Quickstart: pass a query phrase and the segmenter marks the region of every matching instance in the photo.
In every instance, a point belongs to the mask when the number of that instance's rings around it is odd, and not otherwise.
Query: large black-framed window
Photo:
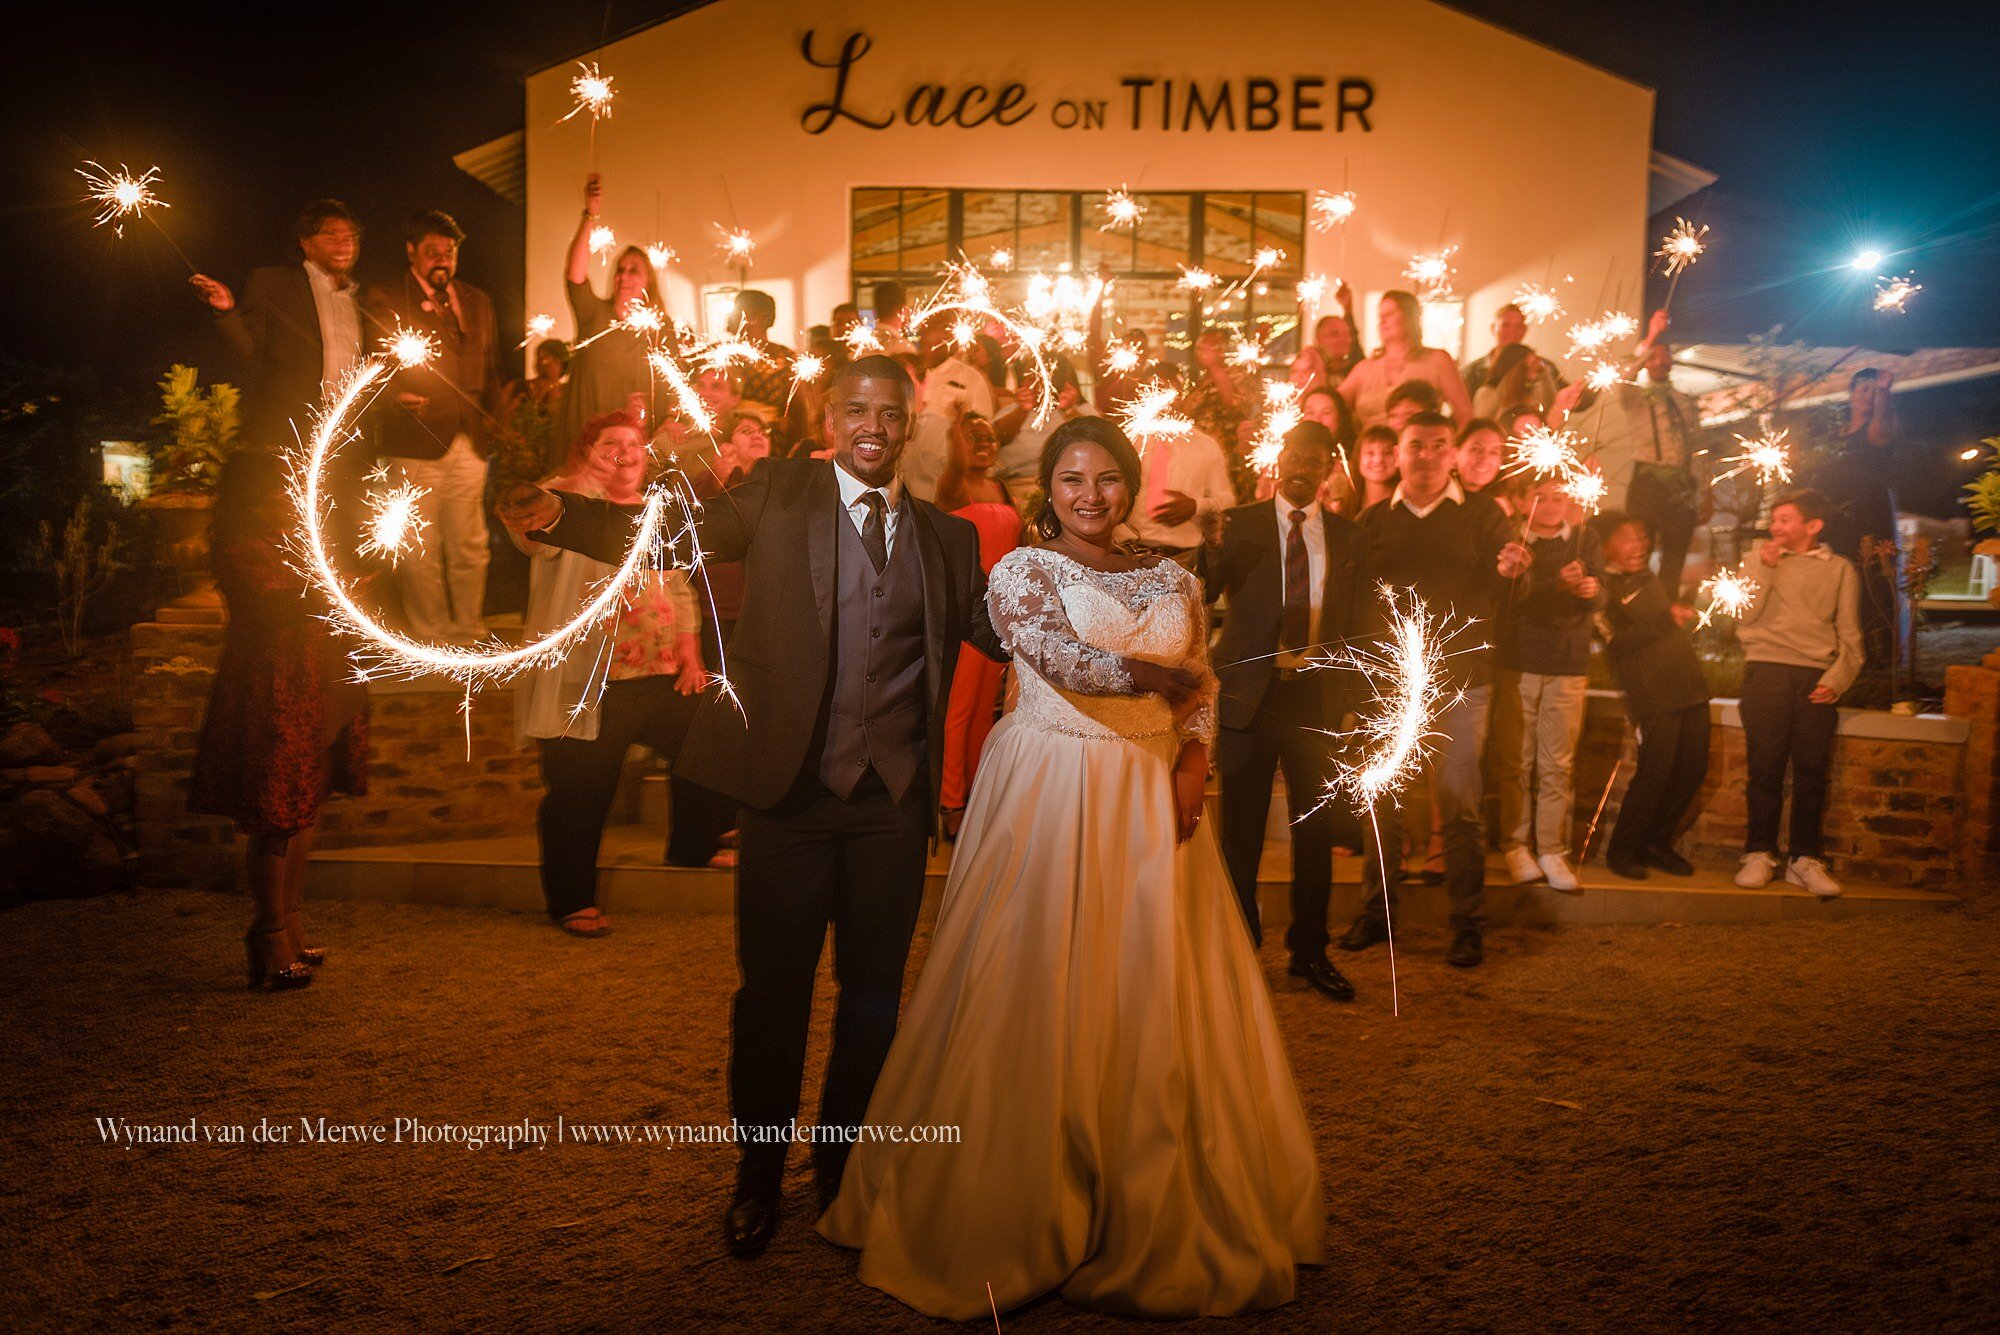
[[[1032,275],[1068,272],[1084,279],[1106,268],[1115,276],[1113,311],[1121,326],[1141,329],[1172,352],[1183,355],[1203,323],[1234,333],[1263,332],[1267,355],[1286,359],[1297,350],[1299,313],[1295,287],[1302,276],[1307,200],[1301,191],[1132,192],[1143,211],[1136,226],[1103,231],[1102,192],[962,189],[935,187],[856,187],[852,192],[851,278],[855,302],[867,310],[874,282],[894,278],[916,293],[936,286],[946,262],[964,259],[988,274],[1002,303],[1020,301]],[[1181,283],[1183,268],[1203,268],[1219,280],[1211,293],[1191,292]],[[1281,250],[1283,258],[1248,282],[1259,249]]]

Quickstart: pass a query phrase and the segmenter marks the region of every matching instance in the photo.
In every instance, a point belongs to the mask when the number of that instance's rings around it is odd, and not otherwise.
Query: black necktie
[[[888,559],[886,528],[886,500],[879,491],[869,490],[862,494],[861,499],[868,511],[861,530],[862,542],[878,575],[885,569]]]
[[[451,299],[449,285],[435,289],[432,294],[432,304],[440,330],[455,343],[462,337],[464,332]]]
[[[1294,508],[1290,513],[1290,529],[1286,544],[1285,560],[1284,603],[1281,631],[1281,649],[1300,650],[1306,647],[1310,632],[1310,566],[1307,548],[1303,537],[1304,511]]]

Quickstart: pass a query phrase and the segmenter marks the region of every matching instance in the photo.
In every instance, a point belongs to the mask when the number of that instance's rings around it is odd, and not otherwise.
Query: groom
[[[1335,843],[1361,844],[1360,825],[1350,806],[1327,791],[1334,772],[1334,733],[1347,710],[1359,704],[1351,673],[1312,665],[1314,646],[1335,647],[1366,632],[1371,596],[1361,532],[1348,520],[1323,509],[1317,499],[1334,465],[1337,442],[1324,424],[1305,420],[1285,435],[1276,467],[1276,496],[1228,511],[1222,535],[1203,553],[1202,574],[1210,597],[1227,596],[1229,611],[1215,655],[1221,687],[1216,769],[1221,783],[1221,843],[1254,943],[1262,942],[1256,886],[1274,777],[1281,768],[1285,776],[1292,858],[1291,921],[1286,934],[1290,973],[1332,1000],[1352,1000],[1354,988],[1326,956]]]
[[[723,1223],[729,1247],[739,1258],[760,1254],[777,1230],[788,1127],[798,1111],[815,976],[829,922],[833,928],[838,999],[819,1113],[813,1159],[820,1209],[836,1195],[850,1145],[895,1032],[905,967],[924,888],[927,845],[935,837],[946,700],[962,640],[997,660],[1005,658],[987,615],[975,529],[907,493],[897,476],[912,417],[913,384],[896,360],[877,355],[850,362],[828,384],[823,426],[833,459],[770,459],[700,511],[696,535],[707,560],[744,562],[745,594],[725,663],[741,705],[705,698],[675,764],[677,773],[743,804],[735,910],[741,983],[733,1003],[729,1078],[732,1112],[742,1144],[735,1193]],[[499,507],[503,523],[540,541],[616,564],[632,542],[634,509],[523,487]]]

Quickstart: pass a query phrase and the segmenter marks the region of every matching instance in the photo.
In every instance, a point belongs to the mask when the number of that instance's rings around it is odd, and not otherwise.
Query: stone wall
[[[1975,730],[1965,719],[1942,716],[1901,717],[1874,711],[1843,711],[1835,751],[1825,828],[1827,858],[1835,875],[1886,885],[1940,888],[1960,882],[1961,834],[1969,825],[1961,809],[1968,743]],[[1680,849],[1702,866],[1732,866],[1740,856],[1747,823],[1743,735],[1734,700],[1713,703],[1710,771]],[[1616,761],[1620,767],[1590,848],[1601,856],[1632,770],[1635,747],[1617,694],[1594,691],[1576,765],[1576,835],[1572,845],[1579,846]]]
[[[390,845],[530,832],[541,788],[535,751],[514,747],[512,694],[502,687],[474,695],[469,756],[461,690],[420,683],[378,683],[370,687],[372,755],[367,795],[328,801],[318,828],[321,846]],[[134,801],[142,878],[151,884],[227,886],[236,878],[235,841],[230,821],[187,814],[187,779],[224,629],[218,624],[141,623],[131,630],[134,727],[139,737]]]

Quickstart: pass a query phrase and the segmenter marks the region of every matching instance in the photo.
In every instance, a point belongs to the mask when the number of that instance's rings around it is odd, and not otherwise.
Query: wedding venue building
[[[947,260],[965,259],[993,275],[1002,300],[1020,298],[1034,275],[1114,273],[1117,318],[1177,347],[1194,321],[1261,327],[1270,352],[1283,354],[1302,314],[1296,283],[1315,273],[1350,283],[1369,338],[1374,294],[1404,286],[1413,255],[1444,253],[1454,275],[1426,315],[1428,341],[1461,356],[1481,352],[1492,311],[1528,282],[1550,286],[1574,314],[1639,304],[1649,254],[1648,217],[1713,180],[1706,172],[1652,151],[1653,91],[1443,5],[1414,0],[1271,4],[1243,10],[1024,0],[1004,12],[927,4],[718,0],[614,41],[584,56],[614,84],[610,116],[571,115],[577,62],[548,67],[527,80],[525,130],[459,156],[460,167],[526,204],[528,310],[566,316],[558,258],[574,229],[586,173],[603,173],[607,221],[620,241],[674,247],[664,290],[676,316],[712,327],[744,281],[776,298],[778,338],[788,339],[887,277],[927,290]],[[1224,306],[1179,283],[1184,268],[1204,268],[1226,284],[1251,274],[1259,250],[1283,252]],[[1143,211],[1135,227],[1104,230],[1103,202],[1112,189],[1128,190]],[[1352,192],[1352,217],[1315,227],[1319,193]],[[756,246],[746,269],[723,253],[723,230],[745,232]]]

